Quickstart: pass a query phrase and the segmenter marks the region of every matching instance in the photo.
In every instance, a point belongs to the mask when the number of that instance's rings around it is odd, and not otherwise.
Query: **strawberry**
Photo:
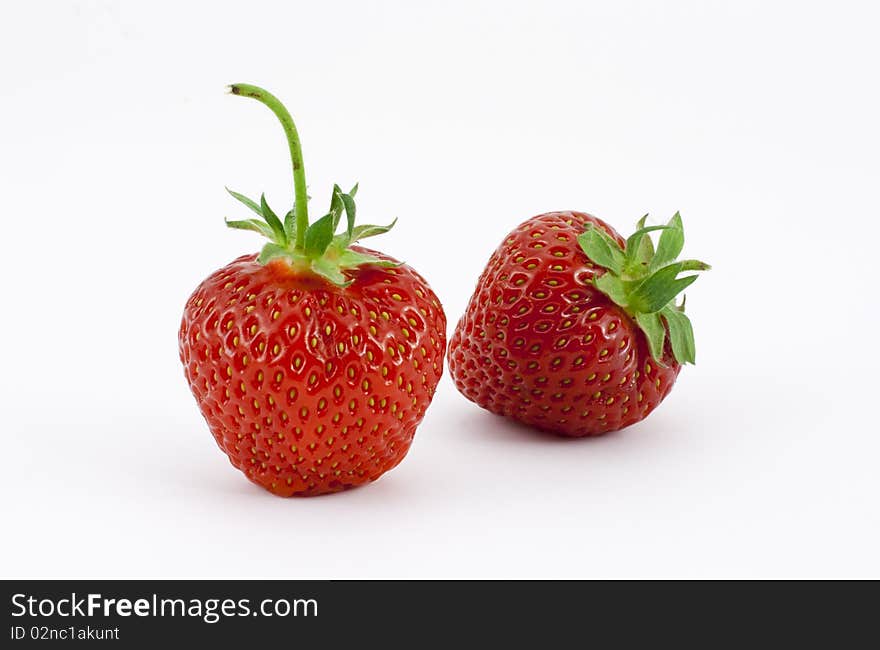
[[[193,395],[218,445],[251,481],[280,496],[315,495],[339,491],[374,480],[403,460],[434,393],[444,365],[446,317],[438,299],[418,272],[386,255],[355,245],[355,241],[385,232],[393,226],[355,225],[355,188],[346,194],[335,186],[328,213],[309,225],[305,179],[299,138],[290,114],[274,96],[252,85],[231,85],[231,93],[253,98],[268,106],[280,120],[288,139],[294,173],[295,205],[282,221],[261,197],[259,204],[236,192],[229,192],[257,215],[255,219],[227,222],[228,227],[257,231],[269,240],[260,253],[242,256],[205,278],[187,301],[179,331],[180,357]],[[343,213],[347,216],[345,230],[335,234]]]
[[[664,226],[645,227],[645,218],[639,221],[636,232],[625,241],[607,223],[581,212],[550,212],[527,220],[509,234],[491,257],[450,342],[448,360],[451,374],[459,390],[470,400],[492,412],[565,436],[593,436],[617,430],[644,419],[668,395],[683,364],[695,362],[692,325],[674,298],[697,277],[680,273],[709,269],[707,264],[693,260],[676,261],[684,242],[681,217],[678,213]],[[655,251],[651,236],[652,231],[662,231]]]

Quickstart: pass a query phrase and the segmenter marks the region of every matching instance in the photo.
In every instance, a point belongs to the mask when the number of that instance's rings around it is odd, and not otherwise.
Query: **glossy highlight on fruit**
[[[506,237],[489,261],[450,341],[448,361],[453,380],[462,395],[490,411],[557,434],[575,437],[599,435],[631,425],[645,418],[669,393],[684,361],[693,361],[693,341],[677,318],[684,314],[672,301],[677,292],[693,280],[672,277],[668,264],[681,264],[684,270],[702,270],[709,267],[703,263],[673,261],[679,251],[680,218],[676,215],[670,225],[645,228],[643,218],[636,235],[627,242],[605,222],[585,213],[568,211],[542,214],[524,222]],[[655,251],[647,233],[653,230],[671,231]],[[600,288],[613,279],[622,283],[615,301]],[[611,271],[585,252],[585,247],[595,251],[594,257],[610,265]],[[662,336],[651,328],[655,318],[660,319]],[[655,351],[641,324],[643,320],[651,332]],[[666,337],[667,319],[675,322]]]

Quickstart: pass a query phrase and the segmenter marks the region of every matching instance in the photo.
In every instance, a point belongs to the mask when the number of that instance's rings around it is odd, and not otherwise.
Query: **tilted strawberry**
[[[695,362],[692,324],[674,298],[697,277],[680,273],[708,269],[708,265],[694,260],[676,261],[685,240],[678,212],[665,226],[645,227],[643,216],[634,234],[624,241],[609,225],[590,215],[578,212],[552,212],[529,219],[509,234],[492,256],[451,339],[448,360],[451,374],[459,390],[470,400],[493,412],[565,436],[593,436],[620,429],[643,419],[668,395],[683,363]],[[655,252],[650,232],[661,231]]]
[[[274,96],[252,85],[231,85],[231,93],[253,98],[268,106],[281,121],[288,139],[294,173],[295,205],[281,220],[262,197],[259,203],[231,191],[232,195],[258,215],[255,219],[226,222],[229,227],[256,231],[270,240],[259,254],[242,256],[204,279],[186,303],[179,333],[179,351],[189,385],[216,441],[234,465],[250,479],[278,496],[314,495],[338,491],[372,481],[398,464],[405,456],[442,373],[446,319],[440,303],[423,278],[411,268],[383,254],[353,245],[358,240],[386,232],[392,226],[355,225],[354,189],[347,193],[334,186],[329,212],[309,226],[305,178],[299,138],[290,114]],[[344,212],[346,219],[344,231],[335,234]]]

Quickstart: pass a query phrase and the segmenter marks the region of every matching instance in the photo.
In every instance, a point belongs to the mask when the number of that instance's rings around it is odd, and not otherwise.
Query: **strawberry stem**
[[[295,198],[294,211],[296,226],[296,238],[295,245],[297,250],[302,251],[305,247],[305,237],[309,225],[306,180],[300,140],[293,118],[280,100],[267,91],[259,87],[247,84],[233,84],[228,88],[232,94],[253,98],[267,106],[276,116],[282,124],[288,142],[293,172]]]

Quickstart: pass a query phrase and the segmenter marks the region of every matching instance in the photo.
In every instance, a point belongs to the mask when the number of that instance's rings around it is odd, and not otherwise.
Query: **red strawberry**
[[[385,255],[351,244],[362,238],[386,232],[391,226],[355,226],[354,193],[334,189],[329,213],[309,226],[306,204],[305,181],[298,135],[289,114],[275,97],[257,87],[237,83],[230,91],[259,100],[276,113],[286,131],[293,161],[296,204],[282,222],[262,199],[260,204],[232,192],[260,218],[226,223],[231,227],[258,231],[270,240],[259,255],[242,256],[205,279],[187,301],[179,333],[180,355],[191,390],[219,446],[248,478],[278,496],[315,495],[343,490],[374,480],[397,465],[406,454],[442,375],[446,318],[437,298],[419,273]],[[335,235],[343,211],[348,219],[346,231]]]
[[[678,277],[681,272],[708,269],[704,262],[676,260],[684,241],[681,219],[677,213],[666,226],[645,227],[643,217],[635,233],[625,242],[609,225],[590,215],[577,212],[553,212],[533,217],[516,228],[492,255],[449,345],[449,367],[456,385],[465,396],[487,410],[566,436],[592,436],[616,430],[644,419],[670,391],[683,363],[694,362],[693,334],[689,320],[673,300],[696,276]],[[649,232],[662,230],[656,252]]]

